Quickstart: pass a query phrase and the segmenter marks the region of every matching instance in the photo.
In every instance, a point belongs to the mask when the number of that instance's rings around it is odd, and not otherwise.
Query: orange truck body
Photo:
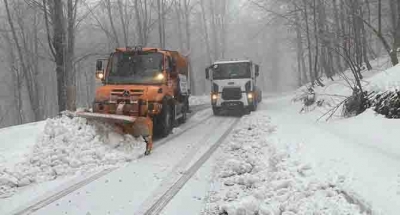
[[[122,128],[123,132],[131,134],[134,136],[142,136],[145,140],[147,144],[146,151],[146,155],[151,152],[154,133],[158,131],[164,136],[168,135],[173,126],[180,122],[184,122],[189,108],[188,100],[190,92],[187,85],[188,75],[188,64],[187,59],[178,52],[153,48],[146,48],[136,47],[134,48],[118,48],[112,53],[107,61],[107,65],[104,70],[100,63],[97,69],[96,76],[101,79],[103,86],[97,88],[91,113],[87,111],[77,113],[77,115],[89,119],[106,121]],[[137,72],[145,74],[144,70],[155,74],[154,78],[148,77],[148,81],[141,81],[140,83],[127,83],[123,78],[120,82],[110,81],[113,69],[118,66],[125,69],[115,69],[117,74],[122,73]],[[114,56],[123,56],[124,61],[118,61],[114,62]],[[135,65],[139,65],[140,69],[136,69]],[[145,56],[144,61],[141,56]],[[138,59],[142,61],[134,61]],[[131,80],[135,82],[135,78]]]

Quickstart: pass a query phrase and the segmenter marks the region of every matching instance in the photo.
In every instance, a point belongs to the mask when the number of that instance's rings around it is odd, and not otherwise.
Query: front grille
[[[222,102],[221,105],[224,109],[230,110],[243,108],[244,106],[243,102],[237,101],[231,101],[229,102]]]
[[[144,91],[145,90],[135,89],[126,90],[124,89],[113,89],[110,94],[110,103],[119,103],[123,102],[129,104],[129,103],[133,103],[139,99],[139,97],[143,95]]]
[[[112,114],[116,114],[116,112],[118,104],[116,103],[102,103],[94,102],[93,105],[93,112],[97,113]],[[137,116],[141,114],[139,112],[140,110],[139,106],[140,107],[138,103],[132,103],[130,104],[128,103],[124,105],[123,112],[124,115],[135,116]]]
[[[144,91],[145,90],[139,89],[132,89],[128,90],[122,89],[113,89],[111,92],[112,95],[117,95],[122,96],[126,91],[129,92],[130,95],[133,95],[138,96],[143,95]]]
[[[222,92],[222,99],[227,100],[240,100],[242,97],[242,92],[240,88],[224,88]]]

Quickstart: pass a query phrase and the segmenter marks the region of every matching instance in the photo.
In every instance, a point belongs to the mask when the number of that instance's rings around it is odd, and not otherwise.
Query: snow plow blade
[[[78,112],[77,111],[76,116],[84,118],[97,120],[113,122],[118,123],[118,122],[125,123],[133,123],[136,121],[137,117],[125,116],[126,115],[108,114],[99,113],[85,112]]]
[[[76,112],[76,116],[84,118],[91,120],[100,121],[111,123],[121,128],[124,133],[130,134],[135,137],[142,136],[146,144],[146,148],[145,155],[149,155],[152,149],[153,143],[153,138],[152,140],[153,132],[153,122],[151,118],[147,117],[136,117],[123,115],[111,114],[98,113],[88,112]]]

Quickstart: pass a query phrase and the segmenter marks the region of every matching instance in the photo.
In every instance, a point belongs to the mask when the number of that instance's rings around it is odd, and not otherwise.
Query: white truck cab
[[[259,65],[256,64],[249,60],[238,60],[234,61],[218,61],[206,68],[206,77],[211,83],[211,102],[214,115],[219,115],[224,110],[239,110],[245,112],[255,111],[259,102],[261,102],[262,96],[260,89],[257,86],[257,78],[259,75]]]

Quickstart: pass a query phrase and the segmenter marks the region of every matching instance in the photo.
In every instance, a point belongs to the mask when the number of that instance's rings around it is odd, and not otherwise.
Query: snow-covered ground
[[[63,115],[62,117],[53,119],[47,119],[43,132],[36,143],[32,148],[29,153],[25,154],[19,162],[11,164],[5,164],[0,170],[0,197],[10,196],[17,189],[28,185],[32,183],[38,183],[55,179],[62,176],[80,174],[121,165],[135,159],[138,155],[139,151],[134,148],[140,148],[140,145],[144,145],[143,141],[138,141],[127,135],[124,136],[114,132],[112,128],[104,124],[87,124],[86,120],[81,118],[73,118]]]
[[[301,103],[293,101],[305,88],[283,94],[265,97],[257,112],[244,117],[222,145],[162,210],[161,214],[227,214],[231,215],[254,214],[371,214],[396,215],[400,209],[400,147],[398,143],[400,120],[387,119],[370,109],[358,116],[345,119],[338,116],[329,121],[316,120],[327,110],[351,93],[344,81],[335,77],[335,81],[324,81],[325,87],[316,87],[317,99],[323,99],[324,103],[319,107],[314,107],[300,115]],[[236,119],[232,117],[213,117],[210,109],[198,112],[183,126],[174,130],[175,139],[160,140],[159,145],[151,156],[136,159],[144,150],[144,142],[114,132],[112,128],[102,124],[88,124],[83,119],[63,117],[42,122],[4,129],[0,129],[0,153],[0,194],[4,195],[0,202],[0,214],[5,214],[15,209],[20,209],[60,191],[67,189],[85,178],[85,172],[90,175],[108,168],[112,171],[89,183],[63,194],[37,210],[34,214],[142,214],[176,183],[186,172],[221,136]],[[379,91],[396,89],[400,82],[400,65],[381,72],[389,66],[385,58],[371,62],[376,70],[363,72],[365,89]],[[209,104],[209,95],[191,98],[190,105]]]
[[[208,118],[211,114],[210,109],[197,113],[207,120],[199,122],[199,126],[183,133],[179,138],[173,139],[157,147],[150,156],[142,158],[132,162],[128,165],[118,169],[91,183],[63,197],[43,208],[33,214],[137,214],[142,214],[172,185],[179,179],[199,156],[211,147],[214,143],[235,120],[235,118]],[[190,120],[198,120],[194,117],[188,120],[189,125],[191,124]]]
[[[32,145],[35,145],[36,140],[43,131],[45,124],[44,120],[43,122],[38,122],[5,128],[0,129],[0,169],[7,165],[11,165],[16,162],[26,153],[31,149]]]
[[[199,96],[190,96],[189,98],[189,102],[190,106],[200,105],[209,104],[210,104],[210,96],[208,95],[203,95]]]
[[[1,136],[5,141],[7,137],[10,148],[2,150],[7,157],[14,156],[9,160],[7,159],[0,163],[0,205],[6,204],[9,206],[14,204],[18,198],[26,199],[30,197],[23,194],[37,190],[39,193],[49,191],[40,187],[48,187],[52,189],[60,183],[72,178],[115,167],[122,166],[136,158],[144,152],[144,141],[133,139],[131,136],[118,134],[108,125],[97,123],[87,123],[85,119],[79,118],[71,118],[64,115],[58,118],[50,119],[39,123],[13,127],[8,130],[2,129],[5,135]],[[8,207],[0,207],[0,214],[3,209]],[[16,198],[9,198],[16,194]],[[14,147],[10,143],[14,143]],[[15,153],[18,149],[19,153]]]
[[[384,129],[399,123],[376,115],[370,110],[354,118],[331,121],[315,121],[320,114],[314,113],[299,115],[300,105],[291,105],[290,98],[282,99],[266,100],[265,105],[268,113],[271,117],[274,124],[278,124],[277,134],[283,143],[291,144],[291,148],[296,149],[299,158],[312,166],[317,176],[322,179],[329,180],[340,177],[345,179],[342,185],[345,190],[353,195],[378,214],[398,214],[400,200],[399,189],[400,159],[400,152],[389,149],[396,145],[397,134]]]
[[[278,127],[272,123],[268,111],[260,111],[243,118],[239,126],[235,129],[229,142],[224,145],[216,166],[216,178],[213,183],[204,214],[218,214],[225,213],[230,215],[249,214],[258,214],[262,215],[279,214],[363,214],[364,208],[348,200],[348,196],[342,187],[345,177],[338,177],[329,181],[316,176],[311,166],[298,159],[292,145],[279,141],[277,134]]]
[[[115,132],[113,128],[106,124],[89,122],[81,118],[72,118],[65,115],[61,117],[47,120],[39,123],[12,127],[0,131],[2,140],[8,140],[8,146],[2,145],[1,152],[6,159],[1,161],[0,178],[1,197],[0,202],[0,214],[6,214],[16,209],[26,207],[38,201],[42,198],[46,198],[77,184],[96,174],[102,174],[103,170],[115,170],[115,167],[122,167],[136,162],[132,162],[142,155],[145,149],[145,144],[141,139],[137,140],[128,135],[122,135]],[[190,127],[205,119],[211,115],[210,110],[199,111],[189,118],[187,123],[173,131],[178,134],[186,127]],[[152,177],[154,173],[144,171],[142,165],[134,167],[140,172],[149,173]],[[168,145],[173,152],[177,153],[173,145]],[[191,149],[196,152],[193,148],[188,146],[181,149]],[[193,140],[194,135],[186,134]],[[163,154],[169,158],[170,154]],[[12,162],[7,159],[13,157]],[[165,158],[159,160],[164,163]],[[211,127],[206,124],[204,128]],[[189,143],[185,140],[182,144]],[[179,155],[173,158],[179,159]],[[157,175],[156,181],[160,179]],[[219,125],[218,122],[212,125]],[[164,166],[161,172],[165,170]]]
[[[338,104],[346,98],[344,97],[351,95],[352,93],[350,86],[354,85],[354,78],[350,71],[346,71],[339,75],[335,76],[333,81],[324,77],[320,78],[325,86],[315,86],[314,91],[316,96],[316,100],[321,102],[319,107],[316,103],[306,108],[305,112],[311,111],[320,113],[321,120],[329,118],[330,114],[324,116],[322,115],[332,109]],[[370,71],[366,70],[362,71],[363,78],[362,83],[364,90],[379,92],[387,90],[391,90],[400,89],[400,77],[399,73],[400,69],[399,65],[395,67],[391,67],[390,61],[385,57],[379,58],[370,62],[373,67]],[[300,88],[293,93],[289,93],[284,95],[291,96],[293,100],[301,98],[307,91],[308,85]],[[341,119],[341,108],[339,108],[333,116],[332,118],[336,118]],[[299,111],[302,110],[300,106]]]
[[[230,142],[224,145],[214,166],[214,175],[203,214],[220,214],[225,211],[228,215],[244,214],[398,214],[400,210],[400,147],[398,139],[400,121],[386,118],[370,109],[358,116],[346,119],[339,116],[340,112],[329,122],[317,121],[324,113],[351,93],[344,80],[335,76],[335,81],[324,81],[325,87],[316,87],[317,100],[324,100],[324,105],[311,107],[304,115],[299,113],[302,107],[299,101],[295,104],[292,100],[304,92],[304,87],[294,92],[270,97],[264,100],[258,112],[244,119],[233,135]],[[400,90],[400,66],[390,67],[386,59],[379,59],[372,62],[375,69],[371,71],[364,71],[363,87],[367,90],[371,91]]]

